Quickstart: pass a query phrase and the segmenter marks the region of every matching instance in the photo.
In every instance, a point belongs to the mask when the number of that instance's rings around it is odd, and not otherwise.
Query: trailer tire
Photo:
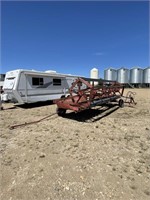
[[[65,116],[66,110],[62,108],[57,108],[56,113],[57,111],[58,116],[62,116],[63,118],[64,114]]]
[[[123,108],[124,106],[124,101],[121,99],[120,98],[118,105],[119,103],[119,107]]]
[[[61,99],[66,97],[64,96],[66,95],[63,95],[62,94]]]

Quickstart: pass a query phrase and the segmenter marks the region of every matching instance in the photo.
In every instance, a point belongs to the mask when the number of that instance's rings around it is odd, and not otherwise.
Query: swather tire
[[[62,108],[57,108],[56,113],[57,111],[58,116],[64,116],[66,112],[66,110]]]
[[[118,105],[119,103],[119,107],[123,108],[124,106],[124,101],[121,99],[120,98]]]

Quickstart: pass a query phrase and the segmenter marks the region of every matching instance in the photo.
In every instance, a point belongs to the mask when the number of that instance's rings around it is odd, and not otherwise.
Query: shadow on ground
[[[68,119],[75,120],[81,122],[94,122],[99,120],[105,117],[106,117],[120,108],[119,107],[118,105],[113,105],[110,104],[106,105],[97,109],[88,109],[81,112],[76,113],[74,112],[66,113],[63,117]]]
[[[53,105],[53,101],[47,101],[43,102],[39,102],[26,104],[19,105],[16,105],[14,106],[19,107],[25,109],[29,109],[37,107],[41,107],[51,105]]]

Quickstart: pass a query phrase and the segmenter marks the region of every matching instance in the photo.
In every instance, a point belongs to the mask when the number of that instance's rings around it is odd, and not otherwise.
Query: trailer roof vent
[[[48,73],[56,73],[56,71],[52,70],[48,70],[44,72]]]

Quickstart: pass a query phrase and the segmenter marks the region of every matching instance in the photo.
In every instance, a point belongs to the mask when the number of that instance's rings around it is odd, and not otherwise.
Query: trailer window
[[[56,86],[61,85],[61,79],[53,79],[53,85],[58,85]]]
[[[44,78],[37,78],[33,77],[32,80],[32,85],[37,85],[35,86],[39,85],[43,85],[44,84],[43,79]]]
[[[7,78],[7,80],[12,80],[16,78],[14,77],[11,77]]]

